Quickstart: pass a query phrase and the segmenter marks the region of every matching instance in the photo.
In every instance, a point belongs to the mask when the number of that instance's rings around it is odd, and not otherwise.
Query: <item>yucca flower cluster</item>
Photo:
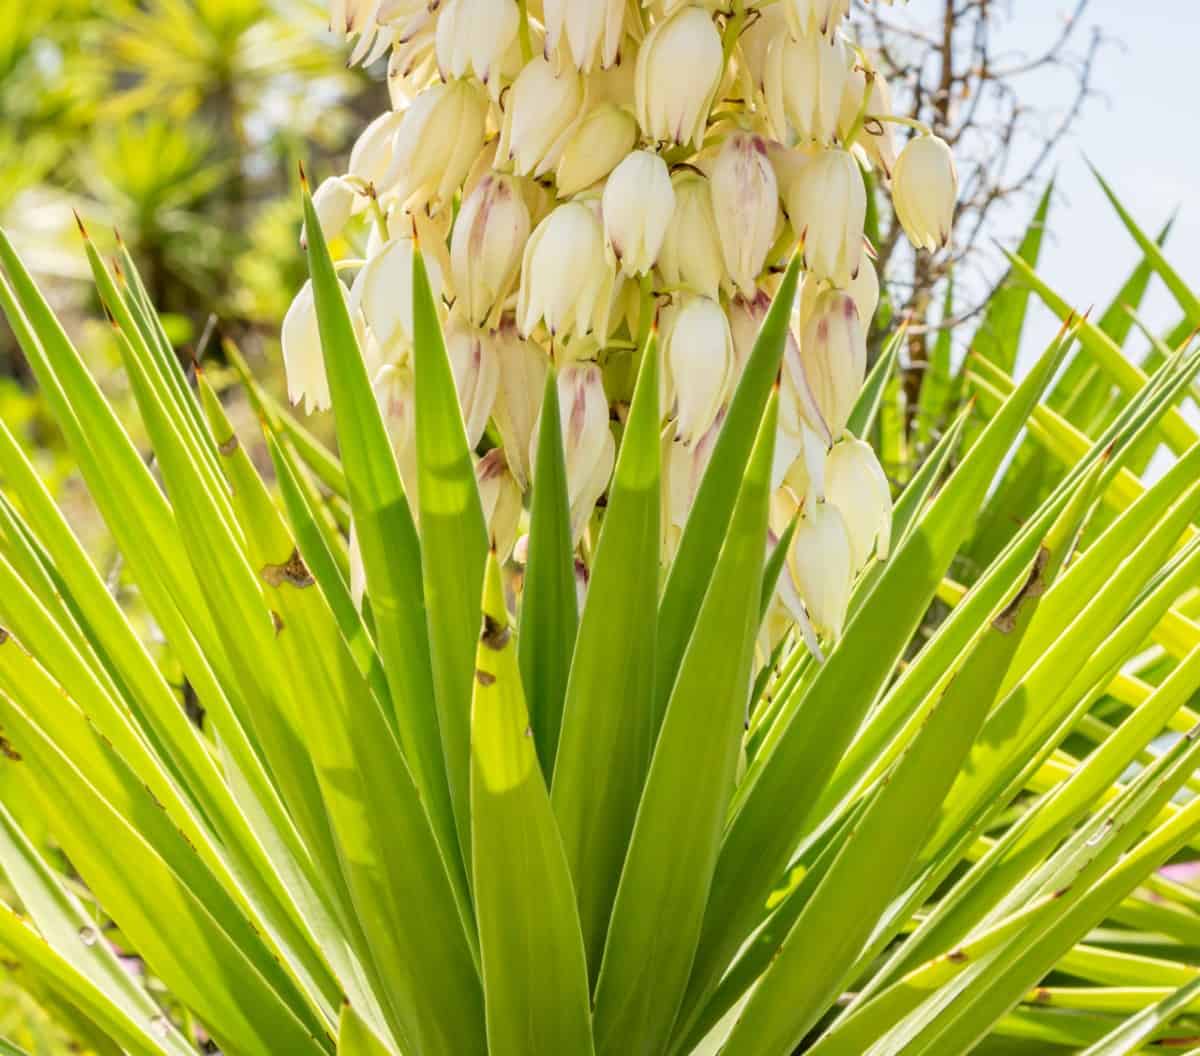
[[[353,279],[345,291],[407,488],[416,490],[410,286],[413,239],[418,240],[434,281],[470,445],[479,452],[477,476],[490,531],[505,557],[518,547],[546,370],[557,369],[573,531],[585,551],[593,513],[611,478],[619,427],[643,338],[655,324],[663,358],[664,558],[673,552],[731,396],[787,261],[798,246],[805,271],[785,358],[774,472],[773,536],[797,523],[769,629],[799,621],[811,648],[840,634],[854,577],[874,557],[887,555],[891,509],[889,485],[871,447],[845,429],[867,368],[866,332],[879,301],[879,282],[864,235],[867,168],[890,188],[896,212],[915,247],[934,252],[949,239],[958,179],[948,145],[922,128],[898,151],[888,89],[868,57],[842,35],[850,0],[784,0],[768,4],[615,0],[333,0],[331,28],[355,40],[352,62],[373,63],[390,50],[388,81],[393,108],[370,123],[354,146],[347,173],[321,182],[314,199],[326,239],[347,247],[339,266]],[[311,290],[302,289],[283,323],[283,346],[291,399],[309,411],[329,408]]]

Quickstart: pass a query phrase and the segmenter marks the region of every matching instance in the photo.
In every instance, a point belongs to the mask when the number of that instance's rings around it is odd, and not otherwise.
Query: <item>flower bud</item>
[[[672,183],[675,194],[675,205],[658,257],[658,269],[667,285],[685,287],[714,300],[718,297],[721,283],[725,273],[723,253],[708,178],[690,169],[681,169],[672,176]]]
[[[835,149],[818,153],[798,173],[789,192],[787,203],[793,229],[801,238],[806,269],[818,278],[827,279],[841,288],[848,285],[859,270],[862,253],[866,208],[866,194],[858,164],[847,151]]]
[[[528,487],[531,476],[530,443],[541,406],[548,358],[545,352],[534,343],[523,338],[509,322],[493,336],[499,376],[498,389],[493,414],[509,468],[522,490]]]
[[[609,425],[609,409],[600,367],[595,362],[578,362],[565,365],[558,375],[557,384],[569,500],[574,541],[579,540],[597,500],[607,486],[615,461],[615,445]],[[531,465],[535,461],[539,430],[535,427],[530,450]]]
[[[735,133],[726,140],[713,165],[710,181],[713,206],[726,270],[738,292],[751,297],[755,291],[757,278],[764,266],[767,254],[775,240],[778,215],[778,188],[774,170],[768,159],[766,144],[762,137],[747,133]]]
[[[952,227],[958,186],[957,174],[952,152],[944,140],[934,135],[918,135],[908,142],[897,160],[893,177],[893,202],[898,218],[913,245],[932,252],[948,244]]]
[[[406,21],[399,32],[393,31],[393,45],[387,71],[387,85],[390,102],[394,110],[403,112],[438,73],[436,49],[436,15],[422,2],[419,12]]]
[[[679,437],[684,444],[692,444],[702,436],[713,423],[730,390],[733,378],[733,344],[728,320],[717,302],[699,295],[684,295],[679,304],[667,311],[663,327],[662,343],[675,394]]]
[[[329,12],[329,27],[331,32],[340,36],[351,36],[365,32],[376,24],[377,15],[380,5],[379,0],[331,0]]]
[[[724,60],[721,38],[709,14],[702,7],[688,6],[654,27],[644,40],[638,53],[635,88],[637,117],[644,134],[655,141],[700,146],[711,106],[722,76]]]
[[[490,540],[500,561],[506,560],[516,544],[522,510],[522,493],[508,466],[502,449],[494,448],[476,463],[475,471],[485,522]]]
[[[357,192],[352,184],[343,177],[329,177],[321,182],[312,195],[312,203],[324,238],[328,242],[340,236],[353,213],[358,200]],[[306,230],[302,225],[300,240],[301,248],[307,248]]]
[[[405,116],[404,112],[388,111],[374,119],[359,136],[351,151],[348,166],[349,175],[379,189],[383,189],[392,161],[392,140]]]
[[[611,102],[603,102],[589,110],[577,127],[572,132],[558,160],[555,178],[558,198],[568,198],[606,177],[634,147],[638,132],[636,120],[629,111]]]
[[[892,502],[888,481],[871,446],[859,439],[847,439],[835,445],[829,454],[825,469],[828,500],[843,516],[851,546],[853,565],[856,572],[865,567],[873,552],[882,561],[888,556],[891,538]]]
[[[478,330],[470,330],[460,325],[450,325],[445,334],[446,352],[451,365],[469,447],[473,449],[479,443],[495,402],[499,381],[499,364],[489,336]]]
[[[452,201],[484,143],[488,102],[485,94],[470,80],[456,79],[431,85],[420,93],[406,111],[392,143],[392,161],[386,180],[390,191],[409,208],[430,205],[435,209]]]
[[[412,445],[414,440],[415,406],[415,381],[411,362],[407,360],[399,360],[385,364],[379,369],[372,382],[372,388],[394,450],[401,451]]]
[[[471,71],[487,86],[505,52],[517,37],[519,16],[516,0],[451,0],[438,12],[436,28],[436,54],[438,67],[443,79],[464,77]]]
[[[673,527],[681,532],[684,527],[710,460],[725,417],[725,409],[722,408],[713,423],[694,444],[688,445],[676,438],[670,439],[663,462],[665,507],[663,522],[664,528]]]
[[[854,301],[864,328],[868,330],[878,307],[880,292],[878,277],[873,264],[868,260],[863,260],[856,275],[844,290]],[[823,291],[829,288],[828,283],[806,274],[801,281],[797,302],[797,315],[801,330],[811,317],[818,298]]]
[[[415,438],[415,381],[412,364],[407,359],[384,364],[375,375],[372,386],[397,463],[409,504],[414,511],[419,510],[419,479]]]
[[[360,309],[385,359],[399,358],[411,347],[413,339],[412,268],[414,247],[411,238],[400,237],[389,240],[366,263],[355,278],[351,291],[351,301]],[[440,297],[441,275],[433,259],[427,256],[426,263],[429,279],[435,298]]]
[[[283,320],[281,330],[281,345],[287,383],[289,400],[294,406],[303,402],[305,414],[329,409],[332,404],[324,363],[313,289],[311,281],[306,281],[291,303]],[[354,307],[344,286],[339,281],[338,286],[349,308],[360,350],[366,344],[360,314]]]
[[[756,289],[752,295],[748,297],[739,294],[732,299],[727,312],[732,336],[736,373],[740,374],[751,354],[763,321],[770,307],[771,299],[766,291]]]
[[[614,64],[621,41],[626,0],[544,0],[543,6],[545,18],[547,55],[557,50],[565,33],[564,51],[568,52],[574,66],[588,73],[599,58],[601,67],[607,68]]]
[[[606,241],[623,273],[631,277],[644,274],[652,268],[658,256],[675,204],[674,192],[666,164],[659,155],[646,151],[632,151],[612,172],[606,182],[602,198],[602,211]]]
[[[812,316],[806,324],[799,343],[801,376],[793,378],[807,421],[829,448],[840,435],[847,423],[865,379],[866,363],[865,337],[853,299],[842,291],[830,290],[818,297]]]
[[[807,36],[832,33],[849,12],[849,0],[784,0],[785,11],[792,36],[797,39]]]
[[[798,522],[788,557],[788,569],[793,583],[816,630],[834,641],[840,637],[848,608],[853,578],[851,546],[845,523],[839,511],[829,503],[806,501],[803,514]]]
[[[813,142],[828,146],[838,138],[842,103],[853,64],[853,54],[839,35],[829,39],[814,35],[794,40],[786,36],[778,37],[769,45],[764,66],[764,93],[772,126],[777,137],[786,144]]]
[[[554,168],[579,118],[584,101],[584,86],[581,76],[571,69],[556,73],[552,63],[541,57],[536,57],[525,65],[510,89],[505,107],[496,163],[499,168],[511,159],[518,174],[539,177]]]
[[[527,337],[543,319],[552,336],[584,335],[594,333],[606,336],[615,276],[605,251],[603,227],[594,204],[574,201],[558,206],[535,229],[525,247],[518,301],[517,318],[520,331]]]
[[[473,325],[481,326],[511,291],[519,272],[522,254],[531,229],[529,211],[513,177],[489,172],[476,186],[463,202],[454,226],[450,247],[450,266],[457,300]]]

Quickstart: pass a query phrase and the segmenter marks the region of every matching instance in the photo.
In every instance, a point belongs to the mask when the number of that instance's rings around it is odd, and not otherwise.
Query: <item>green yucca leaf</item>
[[[1083,347],[1109,374],[1117,385],[1128,394],[1136,393],[1146,382],[1146,376],[1139,368],[1124,357],[1116,343],[1095,325],[1084,319],[1079,324],[1079,339]],[[1059,296],[1019,258],[1009,255],[1015,270],[1028,282],[1050,310],[1063,319],[1070,318],[1072,311],[1064,300]],[[1162,426],[1163,437],[1175,452],[1180,452],[1196,441],[1197,433],[1173,406],[1164,415]]]
[[[660,645],[657,656],[655,687],[656,703],[654,729],[658,725],[673,686],[676,673],[708,584],[708,578],[723,540],[761,416],[782,362],[800,270],[799,253],[792,259],[770,307],[730,403],[721,431],[689,514],[663,590],[659,610]]]
[[[591,980],[598,974],[609,918],[654,743],[653,707],[660,534],[661,447],[658,428],[659,370],[657,338],[652,333],[646,344],[597,546],[569,674],[552,786],[552,800],[579,901],[579,912]]]
[[[1154,1038],[1161,1028],[1169,1024],[1174,1018],[1190,1010],[1200,992],[1200,977],[1198,976],[1124,1022],[1105,1037],[1088,1048],[1081,1056],[1124,1056],[1139,1051],[1143,1045]],[[1181,1028],[1183,1034],[1190,1036],[1190,1032]]]
[[[874,1040],[916,1008],[930,995],[963,971],[967,965],[976,962],[1023,930],[1034,920],[1044,915],[1055,897],[1051,895],[1038,899],[956,947],[915,968],[895,984],[867,1003],[847,1013],[810,1049],[814,1056],[855,1056],[866,1051]]]
[[[144,989],[130,976],[79,901],[61,883],[6,809],[0,805],[0,870],[18,895],[49,947],[89,982],[96,994],[95,1003],[106,1007],[105,1017],[118,1022],[125,1038],[135,1038],[134,1051],[163,1051],[179,1056],[192,1050]]]
[[[847,429],[857,437],[867,437],[873,428],[883,401],[886,388],[893,375],[899,352],[907,330],[902,326],[889,338],[875,363],[868,374],[847,424]]]
[[[1023,279],[1025,271],[1037,268],[1055,183],[1051,180],[1042,195],[1015,255],[1010,257],[1011,267],[990,299],[982,320],[970,344],[972,352],[992,362],[1007,373],[1012,373],[1015,366],[1031,292]],[[1017,267],[1018,261],[1027,267]]]
[[[455,820],[439,722],[427,627],[420,546],[412,513],[358,344],[342,287],[337,276],[307,190],[303,195],[309,264],[327,378],[334,407],[339,448],[347,480],[379,650],[388,677],[397,725],[405,757],[457,886],[465,891],[467,880]]]
[[[762,903],[798,841],[795,831],[777,825],[777,817],[808,813],[863,714],[917,625],[955,550],[964,538],[991,479],[1036,400],[1059,364],[1065,345],[1064,334],[1054,341],[1002,412],[990,424],[934,500],[935,507],[896,552],[867,601],[847,627],[842,642],[816,674],[799,708],[785,720],[786,728],[770,753],[757,758],[739,789],[714,879],[706,926],[697,955],[688,1007],[695,1008],[719,976],[719,970],[743,941],[760,913]],[[856,640],[871,646],[852,647]]]
[[[319,516],[314,509],[314,495],[307,489],[294,458],[274,437],[269,436],[268,446],[291,530],[305,564],[318,583],[337,620],[339,628],[377,699],[384,703],[387,713],[393,707],[385,673],[373,640],[355,604],[351,589],[338,564],[329,536],[321,526]],[[200,388],[207,404],[216,399],[202,380]],[[336,543],[343,542],[338,535]]]
[[[324,486],[342,499],[348,499],[348,490],[344,471],[340,462],[332,452],[285,408],[280,406],[262,387],[254,377],[236,344],[227,339],[222,342],[222,348],[229,362],[233,365],[255,411],[276,436],[287,439],[295,448],[305,465]]]
[[[339,1025],[337,1043],[337,1056],[394,1056],[393,1050],[386,1046],[348,1002],[343,1006]]]
[[[593,1051],[587,966],[571,877],[539,763],[520,680],[516,643],[505,603],[498,562],[493,551],[487,563],[471,711],[471,791],[474,887],[479,923],[487,1023],[487,1051],[495,1056],[559,1052],[587,1056]]]
[[[317,1039],[322,1031],[301,996],[225,891],[217,884],[147,790],[93,730],[77,707],[58,707],[51,728],[43,729],[26,710],[38,699],[65,699],[12,638],[0,646],[6,661],[15,656],[14,667],[5,671],[0,699],[0,719],[19,757],[21,785],[53,825],[56,836],[74,865],[157,975],[205,1018],[223,1044],[252,1053],[269,1053],[273,1044],[287,1043],[298,1053],[324,1051]],[[188,950],[206,949],[206,958],[190,956]]]
[[[453,376],[421,251],[413,242],[413,304],[416,443],[424,593],[440,731],[450,792],[464,858],[470,845],[469,772],[469,702],[471,698],[471,660],[477,644],[471,621],[478,610],[488,541],[479,495]]]
[[[525,689],[538,756],[548,784],[553,776],[571,663],[579,620],[564,451],[555,369],[549,369],[545,380],[534,473],[537,484],[531,497],[529,547],[523,585],[518,646],[522,683]]]
[[[1068,887],[1054,903],[1054,910],[1035,927],[1017,936],[963,973],[943,993],[925,1003],[908,1022],[887,1036],[887,1044],[906,1044],[916,1053],[956,1051],[1004,1012],[1013,999],[1039,979],[1063,951],[1078,940],[1149,872],[1200,829],[1200,811],[1193,802],[1130,852],[1121,857],[1194,766],[1200,747],[1190,739],[1181,739],[1162,759],[1160,767],[1148,768],[1111,810],[1098,813],[1057,855],[1063,864],[1045,878],[1052,891]]]
[[[1107,411],[1111,404],[1112,384],[1097,364],[1088,357],[1077,353],[1063,372],[1046,403],[1086,431],[1094,431],[1095,426],[1104,424],[1099,418],[1102,411]],[[1123,349],[1134,323],[1134,314],[1140,309],[1154,273],[1152,262],[1143,255],[1097,322],[1098,328]],[[1164,245],[1173,223],[1173,219],[1162,228],[1155,243]]]
[[[753,646],[758,624],[771,472],[778,411],[778,393],[769,399],[723,545],[674,686],[654,750],[616,899],[595,996],[597,1051],[606,1054],[659,1050],[666,1044],[684,991],[702,920],[725,814],[732,796],[738,755],[738,732],[745,723]]]
[[[1187,316],[1193,327],[1200,327],[1200,300],[1171,265],[1157,242],[1146,235],[1123,205],[1109,185],[1094,166],[1089,163],[1094,175],[1128,231]]]

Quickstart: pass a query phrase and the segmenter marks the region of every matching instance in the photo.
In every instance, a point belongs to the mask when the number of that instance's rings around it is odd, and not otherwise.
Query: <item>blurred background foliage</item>
[[[196,353],[214,336],[210,319],[255,358],[274,354],[279,321],[304,276],[296,241],[299,202],[294,192],[297,160],[303,159],[320,175],[339,169],[356,132],[387,103],[381,79],[346,69],[344,48],[327,33],[323,5],[290,0],[0,0],[0,218],[94,363],[117,362],[105,328],[97,319],[72,210],[78,213],[104,250],[115,229],[130,247],[178,348]],[[42,453],[43,468],[56,484],[54,433],[28,390],[25,368],[10,334],[0,327],[0,413]],[[115,370],[100,371],[119,397],[121,382]]]

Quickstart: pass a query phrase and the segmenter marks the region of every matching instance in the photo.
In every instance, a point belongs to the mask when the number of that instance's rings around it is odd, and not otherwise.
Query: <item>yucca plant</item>
[[[555,383],[547,382],[522,582],[491,551],[453,378],[420,250],[412,263],[419,502],[410,506],[311,200],[306,197],[309,265],[337,428],[338,459],[247,379],[265,428],[279,497],[259,477],[206,375],[182,372],[125,251],[109,272],[91,242],[86,249],[155,456],[150,471],[6,239],[0,236],[0,301],[170,655],[131,625],[6,426],[0,434],[0,868],[21,908],[0,911],[0,946],[19,977],[95,1052],[274,1054],[857,1054],[1083,1050],[1111,1055],[1194,1035],[1198,894],[1156,870],[1200,838],[1192,697],[1200,685],[1194,603],[1200,448],[1179,407],[1200,364],[1200,353],[1166,348],[1149,376],[1123,357],[1115,331],[1074,316],[1018,255],[1012,272],[1065,317],[1064,326],[1019,383],[982,355],[968,363],[975,404],[958,415],[896,501],[892,555],[858,577],[844,634],[821,663],[791,635],[768,657],[755,644],[788,542],[765,551],[778,375],[799,268],[794,260],[754,345],[673,560],[662,565],[658,349],[647,335],[580,611]],[[1010,484],[1027,451],[1053,466],[1032,506],[966,588],[947,576],[989,498]],[[1086,432],[1041,400],[1068,354],[1103,371],[1113,411]],[[857,432],[870,430],[894,361],[895,347],[874,368],[852,417]],[[361,611],[351,596],[343,526],[352,512],[367,588]],[[1199,307],[1154,244],[1126,220],[1193,319]],[[1137,461],[1161,440],[1177,457],[1152,485]],[[988,324],[1018,337],[1010,297],[998,302]]]

